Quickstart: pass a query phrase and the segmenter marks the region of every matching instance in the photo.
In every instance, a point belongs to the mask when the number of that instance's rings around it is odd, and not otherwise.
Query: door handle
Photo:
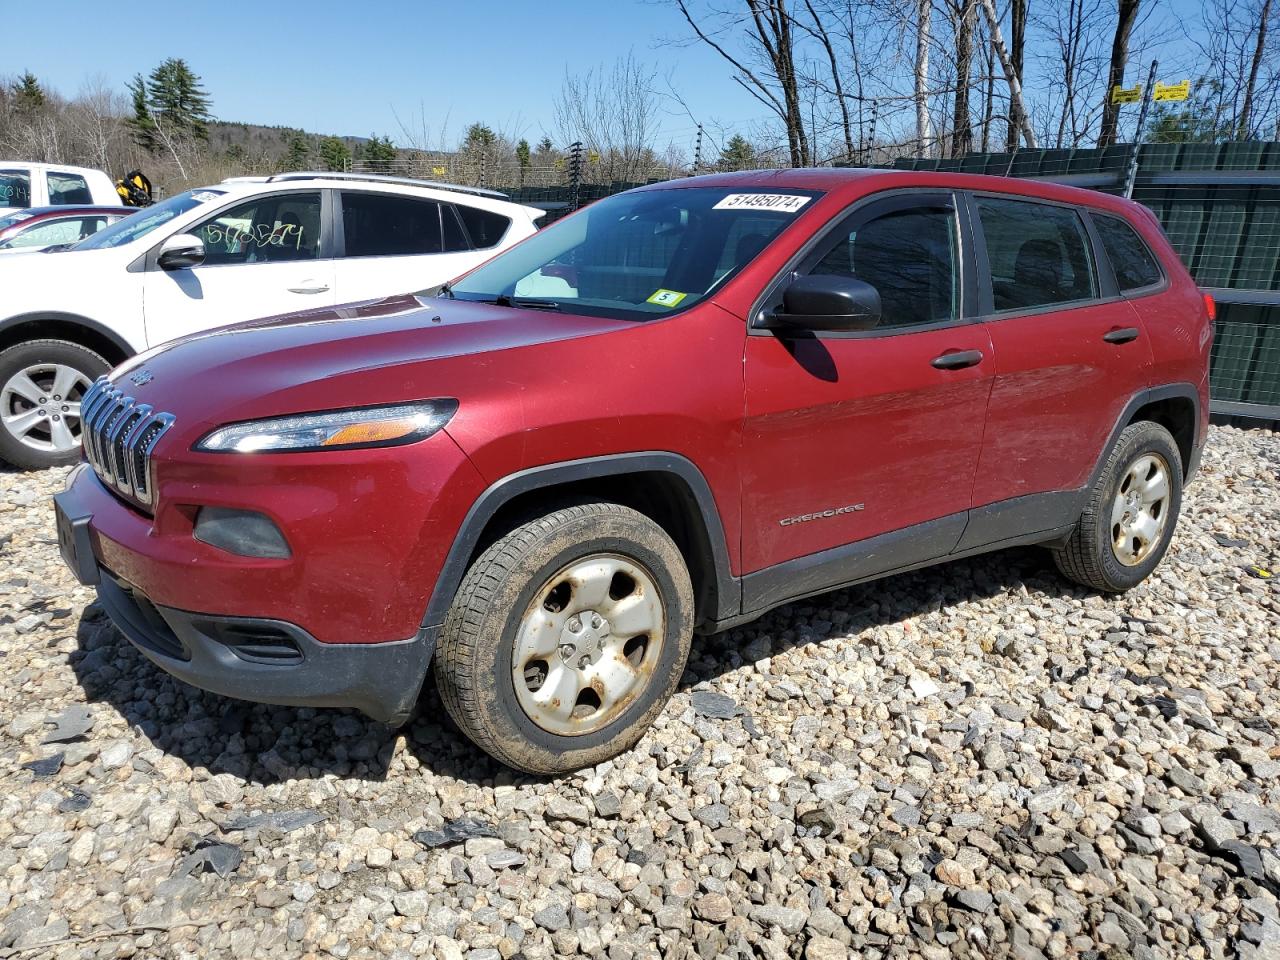
[[[1122,344],[1130,342],[1137,339],[1141,333],[1137,327],[1128,327],[1113,329],[1104,334],[1103,340],[1109,343],[1116,344]]]
[[[931,363],[933,367],[945,370],[955,370],[975,366],[983,361],[983,353],[979,350],[968,350],[964,351],[953,351],[945,353],[933,359]]]
[[[287,288],[289,292],[300,294],[317,294],[325,292],[330,288],[327,284],[319,284],[315,281],[302,281],[303,286],[293,287]]]

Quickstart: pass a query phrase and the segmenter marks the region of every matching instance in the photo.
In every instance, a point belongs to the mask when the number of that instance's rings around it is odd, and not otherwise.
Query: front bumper
[[[98,595],[104,610],[127,639],[155,664],[182,681],[217,694],[257,702],[288,705],[356,708],[375,720],[398,725],[408,719],[417,699],[435,643],[435,630],[424,628],[416,637],[398,642],[364,644],[321,644],[296,625],[274,620],[209,616],[154,605],[130,585],[99,567]]]
[[[59,545],[65,562],[81,582],[97,586],[101,605],[125,636],[154,663],[178,678],[211,692],[252,701],[291,705],[353,707],[382,722],[402,722],[412,710],[429,666],[438,629],[421,625],[434,562],[429,553],[448,547],[442,538],[424,539],[400,514],[400,542],[382,529],[398,516],[392,509],[373,517],[363,497],[308,496],[309,488],[299,484],[272,486],[270,500],[306,513],[306,521],[286,526],[299,549],[288,561],[239,558],[194,539],[175,507],[164,504],[155,518],[147,516],[117,500],[85,466],[72,474],[67,490],[54,498]],[[368,485],[402,505],[413,503],[409,495]],[[322,527],[318,536],[306,524]]]

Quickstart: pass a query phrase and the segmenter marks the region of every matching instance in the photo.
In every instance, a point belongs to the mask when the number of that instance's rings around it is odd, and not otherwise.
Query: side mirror
[[[881,298],[876,288],[862,280],[846,276],[822,274],[799,277],[784,291],[782,308],[769,316],[769,326],[775,328],[842,331],[859,331],[874,329],[881,320]]]
[[[193,267],[202,264],[205,258],[205,249],[202,241],[198,236],[183,233],[169,237],[161,245],[157,259],[158,266],[165,270],[175,270]]]

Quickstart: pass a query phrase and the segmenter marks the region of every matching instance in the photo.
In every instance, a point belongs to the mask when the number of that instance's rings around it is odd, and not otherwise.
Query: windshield
[[[646,191],[605,198],[572,217],[554,224],[460,279],[442,292],[457,298],[625,319],[645,320],[683,310],[705,298],[753,259],[820,193],[795,190],[783,194],[721,188],[697,187]]]
[[[72,249],[77,250],[112,248],[127,244],[201,205],[224,196],[226,191],[208,188],[203,188],[176,195],[122,219],[75,245]]]

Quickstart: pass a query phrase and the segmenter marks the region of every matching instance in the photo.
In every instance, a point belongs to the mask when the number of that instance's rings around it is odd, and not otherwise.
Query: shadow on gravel
[[[385,781],[398,733],[353,711],[254,704],[210,694],[176,680],[150,662],[110,625],[100,608],[87,607],[78,626],[79,647],[70,661],[88,700],[108,703],[158,748],[192,767],[265,783],[330,775]],[[981,600],[1025,588],[1055,596],[1069,594],[1071,587],[1056,574],[1046,553],[1032,549],[1017,549],[937,566],[830,593],[779,608],[750,624],[712,637],[696,637],[681,690],[744,666],[741,649],[758,638],[768,637],[771,656],[797,646],[896,623],[967,600]],[[452,725],[428,675],[414,720],[404,730],[410,766],[416,762],[425,772],[475,783],[528,779],[505,768],[469,743]]]

